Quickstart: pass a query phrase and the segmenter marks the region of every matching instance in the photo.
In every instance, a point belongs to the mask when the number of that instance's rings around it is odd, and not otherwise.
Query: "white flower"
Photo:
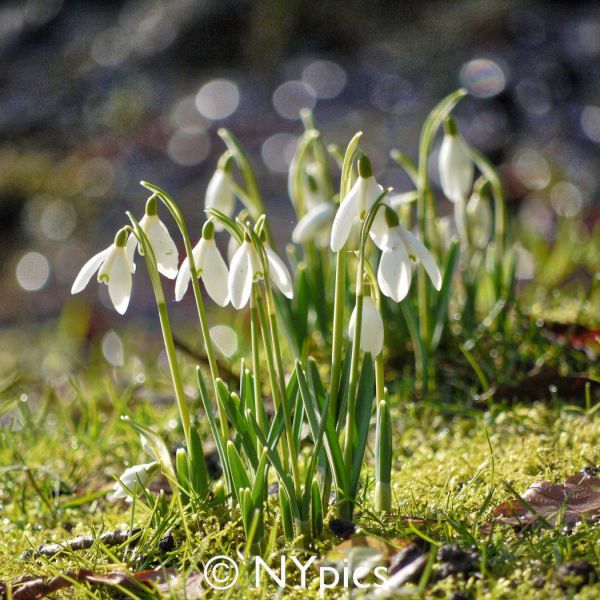
[[[481,248],[485,248],[489,240],[491,234],[493,218],[489,200],[483,197],[480,192],[476,191],[472,195],[467,204],[466,210],[467,212],[467,221],[469,229],[469,238],[476,247]]]
[[[230,266],[228,284],[229,293],[232,305],[237,309],[241,309],[247,304],[251,294],[252,284],[264,277],[259,258],[255,249],[249,239],[244,241],[233,256]],[[291,299],[293,295],[293,285],[288,269],[278,255],[271,249],[266,246],[265,251],[267,257],[270,277],[284,295]]]
[[[177,275],[178,263],[179,257],[177,247],[166,227],[157,215],[157,200],[156,196],[152,196],[147,203],[144,217],[139,222],[141,228],[144,232],[153,250],[156,259],[159,272],[170,279],[174,279]],[[127,244],[127,254],[132,265],[132,272],[135,272],[134,257],[135,250],[138,246],[138,239],[133,235],[129,237]],[[139,253],[143,254],[141,246],[139,246]]]
[[[159,464],[158,462],[154,461],[153,462],[136,465],[125,470],[113,488],[114,492],[110,499],[113,500],[126,499],[130,500],[133,494],[139,494],[144,490],[154,474]]]
[[[439,172],[442,189],[447,198],[455,203],[466,201],[471,191],[474,175],[474,165],[469,153],[467,146],[457,130],[454,120],[450,119],[445,122],[446,131],[439,154]]]
[[[97,278],[99,282],[104,283],[108,286],[109,295],[115,308],[120,314],[124,314],[128,306],[131,295],[132,283],[132,266],[126,252],[125,246],[127,238],[127,232],[124,228],[117,233],[113,244],[87,261],[81,269],[74,282],[71,291],[72,295],[81,292],[88,284],[94,274],[98,272]]]
[[[213,208],[221,212],[228,217],[232,217],[235,206],[235,198],[233,192],[233,177],[231,172],[232,164],[232,158],[229,155],[218,167],[212,177],[207,187],[205,197],[205,209]],[[215,229],[219,231],[223,230],[224,226],[221,222],[215,222]]]
[[[365,352],[369,352],[374,357],[378,356],[381,352],[383,348],[384,336],[384,330],[381,316],[370,296],[365,296],[363,299],[362,316],[360,336],[360,349]],[[353,341],[355,332],[357,311],[355,306],[350,319],[349,326],[349,337]]]
[[[357,220],[363,220],[368,211],[383,192],[383,188],[378,184],[372,174],[370,164],[367,157],[362,155],[359,160],[359,177],[348,194],[341,202],[334,219],[331,235],[331,249],[335,252],[339,252],[348,240],[353,224]]]
[[[387,206],[379,212],[383,214],[383,218],[387,226],[386,236],[378,237],[375,241],[382,250],[377,276],[378,283],[382,293],[397,302],[403,300],[409,292],[412,275],[412,262],[421,262],[432,282],[436,290],[441,289],[442,277],[438,267],[431,254],[418,238],[408,231],[399,221],[397,215]]]
[[[295,244],[304,244],[310,241],[314,241],[320,247],[324,247],[328,245],[330,236],[331,226],[335,212],[335,205],[329,202],[322,202],[309,210],[300,220],[297,224],[292,233],[292,239]]]
[[[213,301],[221,306],[225,306],[229,303],[228,280],[228,268],[216,245],[214,238],[214,223],[210,220],[204,225],[202,237],[193,249],[192,253],[197,274],[202,280],[209,295]],[[189,258],[187,256],[181,266],[175,283],[175,301],[181,301],[188,287],[191,276]]]

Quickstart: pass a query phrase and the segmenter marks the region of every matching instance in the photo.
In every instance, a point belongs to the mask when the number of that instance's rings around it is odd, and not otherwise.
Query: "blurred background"
[[[276,230],[283,241],[293,226],[293,214],[287,197],[286,171],[302,127],[297,112],[305,106],[313,109],[326,141],[344,146],[357,129],[365,132],[363,148],[370,154],[380,181],[402,192],[410,184],[389,158],[389,150],[396,146],[414,157],[422,121],[436,102],[462,84],[472,93],[456,110],[463,136],[499,165],[516,223],[536,238],[552,243],[559,220],[576,220],[583,232],[591,232],[598,215],[600,156],[600,7],[597,2],[539,2],[528,0],[431,1],[169,0],[88,1],[84,0],[3,1],[0,5],[0,320],[0,364],[12,366],[24,330],[34,331],[50,320],[66,320],[87,311],[86,334],[119,326],[119,317],[109,306],[106,286],[90,285],[86,292],[72,300],[68,291],[83,262],[110,243],[117,228],[125,223],[125,209],[142,216],[146,194],[138,182],[143,178],[164,187],[184,206],[194,240],[199,235],[205,187],[224,148],[216,133],[220,126],[231,128],[250,153]],[[135,279],[131,310],[139,319],[154,313],[145,275]],[[536,275],[534,258],[525,251],[519,266],[519,278],[526,282]],[[107,345],[123,352],[113,331]],[[438,177],[432,160],[432,179]]]

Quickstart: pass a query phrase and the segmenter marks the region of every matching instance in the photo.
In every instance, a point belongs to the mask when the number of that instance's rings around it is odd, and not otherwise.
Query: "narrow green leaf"
[[[374,395],[375,375],[372,356],[368,352],[364,357],[360,377],[356,401],[356,409],[355,416],[356,430],[354,434],[353,463],[353,475],[350,490],[350,496],[354,497],[358,488],[360,473],[364,458],[371,418]]]
[[[321,534],[323,530],[323,508],[321,498],[321,494],[317,480],[313,480],[311,488],[311,521],[313,537],[318,538]]]
[[[238,501],[241,506],[241,490],[251,487],[250,480],[243,464],[240,456],[232,441],[228,441],[226,450],[227,454],[227,459],[231,474],[234,486],[234,490],[237,496]]]
[[[190,447],[188,451],[189,465],[189,476],[192,488],[200,497],[205,497],[208,493],[209,489],[208,482],[208,474],[203,450],[200,437],[197,428],[191,426],[190,431]]]
[[[436,349],[440,343],[443,332],[448,319],[448,307],[452,289],[453,277],[458,260],[459,254],[459,242],[455,239],[451,244],[445,262],[443,273],[442,287],[438,295],[437,302],[434,312],[435,316],[434,327],[431,344],[432,350]]]

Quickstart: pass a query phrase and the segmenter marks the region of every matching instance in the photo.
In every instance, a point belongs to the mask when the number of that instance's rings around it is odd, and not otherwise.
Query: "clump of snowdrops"
[[[464,141],[450,112],[466,92],[458,90],[435,107],[424,124],[416,163],[395,149],[391,156],[413,181],[414,190],[399,195],[379,185],[368,157],[360,151],[361,132],[352,137],[343,155],[336,147],[326,147],[310,113],[302,113],[304,128],[289,173],[289,195],[298,218],[286,261],[275,244],[255,174],[244,150],[227,129],[219,132],[227,147],[206,190],[204,227],[190,237],[181,209],[165,190],[145,181],[141,184],[150,194],[140,221],[128,211],[129,224],[117,232],[113,244],[84,264],[71,290],[80,293],[97,271],[98,282],[105,283],[116,311],[125,314],[131,294],[138,252],[149,271],[185,440],[173,461],[161,437],[152,430],[130,421],[152,461],[127,470],[117,484],[115,497],[145,495],[149,503],[154,502],[146,487],[158,465],[169,480],[178,507],[199,507],[208,501],[225,503],[239,511],[249,546],[258,552],[265,542],[264,509],[270,482],[277,479],[282,531],[289,540],[299,537],[307,544],[322,531],[324,514],[330,509],[349,519],[356,507],[374,413],[374,510],[381,512],[395,511],[391,484],[393,445],[385,362],[392,350],[386,339],[385,313],[391,320],[403,320],[412,342],[419,390],[424,394],[435,379],[435,352],[448,329],[449,303],[463,311],[464,321],[477,330],[476,311],[482,310],[478,280],[485,279],[487,319],[500,317],[511,289],[513,257],[505,251],[505,207],[498,176],[486,159]],[[197,384],[205,414],[189,414],[161,278],[175,279],[175,300],[193,293],[208,366],[207,373],[197,367]],[[241,359],[239,383],[231,387],[221,377],[200,282],[209,298],[218,305],[250,313],[250,355]],[[427,169],[436,135],[443,128],[439,165],[442,191],[454,205],[454,224],[439,216]],[[197,423],[207,419],[224,474],[216,482],[209,477]],[[180,265],[176,244],[162,219],[169,214],[180,232],[186,254]],[[232,256],[228,265],[216,243],[216,236],[227,237]],[[335,165],[340,171],[338,188],[332,174]],[[311,453],[300,452],[300,445],[313,444]]]

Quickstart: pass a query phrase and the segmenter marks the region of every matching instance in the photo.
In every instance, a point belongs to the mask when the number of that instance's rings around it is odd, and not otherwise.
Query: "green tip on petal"
[[[444,131],[446,135],[454,136],[458,134],[458,128],[456,120],[453,116],[448,116],[444,121]]]
[[[360,177],[364,179],[368,178],[372,176],[372,168],[370,160],[366,154],[361,153],[358,159],[358,172]]]
[[[389,228],[397,227],[399,224],[399,220],[398,216],[394,210],[391,207],[387,206],[385,208],[385,217],[386,223]]]
[[[126,228],[122,228],[116,234],[114,242],[115,246],[120,247],[125,247],[127,242],[128,234],[128,232]]]
[[[214,239],[214,224],[211,218],[204,225],[202,231],[202,235],[203,239],[207,240],[211,240]]]
[[[146,204],[145,211],[146,216],[153,216],[157,215],[158,209],[158,199],[156,194],[153,194],[148,200]]]
[[[307,173],[307,180],[309,188],[311,192],[316,193],[318,191],[318,187],[316,179],[311,175]]]

